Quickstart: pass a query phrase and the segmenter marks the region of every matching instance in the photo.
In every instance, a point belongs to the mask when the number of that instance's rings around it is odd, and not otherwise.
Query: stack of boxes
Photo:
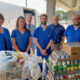
[[[69,43],[63,44],[63,51],[68,54],[71,58],[80,58],[80,42],[72,42],[74,43]]]

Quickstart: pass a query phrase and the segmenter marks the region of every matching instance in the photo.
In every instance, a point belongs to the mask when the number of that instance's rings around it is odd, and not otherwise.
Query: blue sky
[[[30,8],[34,9],[39,13],[45,13],[46,11],[46,0],[27,0],[28,4],[27,7]],[[21,6],[26,6],[26,0],[0,0],[0,1],[9,3]]]

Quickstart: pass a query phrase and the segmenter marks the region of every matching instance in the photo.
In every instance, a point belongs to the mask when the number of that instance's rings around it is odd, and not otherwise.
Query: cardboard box
[[[78,57],[79,59],[80,55],[80,46],[71,46],[66,43],[64,43],[63,46],[63,51],[69,55],[70,55],[71,58],[77,58]]]

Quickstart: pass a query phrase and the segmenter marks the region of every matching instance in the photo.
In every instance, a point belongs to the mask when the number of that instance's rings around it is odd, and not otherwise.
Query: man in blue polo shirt
[[[48,58],[51,53],[51,47],[53,35],[51,29],[48,27],[47,27],[46,23],[47,25],[47,15],[46,14],[42,14],[40,17],[41,25],[37,28],[35,29],[34,33],[33,37],[34,35],[36,46],[37,44],[37,55],[42,57],[43,58],[48,59]]]
[[[49,25],[49,28],[52,29],[52,30],[54,34],[53,39],[53,43],[51,47],[52,47],[52,50],[60,50],[62,41],[63,41],[63,35],[65,30],[63,26],[62,25],[58,23],[59,19],[58,16],[54,16],[53,19],[53,24]],[[54,36],[55,36],[55,37],[54,38]]]
[[[41,56],[44,60],[45,57],[46,61],[51,53],[51,50],[52,38],[53,35],[51,29],[48,27],[47,27],[46,23],[47,25],[47,15],[46,14],[42,14],[40,17],[41,25],[37,28],[35,29],[34,33],[33,37],[34,35],[36,46],[37,44],[37,56]],[[42,72],[42,64],[40,64],[41,70]],[[48,67],[47,70],[48,72]],[[38,79],[41,80],[43,79]]]
[[[67,42],[80,42],[80,15],[77,14],[73,16],[72,20],[73,24],[68,26],[65,32],[64,31],[64,36],[66,37],[63,37],[67,39]]]
[[[33,36],[35,28],[35,26],[31,23],[32,21],[32,15],[30,14],[29,13],[26,17],[26,28],[30,30],[32,39],[32,43],[30,51],[31,51],[31,55],[34,54],[35,54],[35,48],[36,48]]]

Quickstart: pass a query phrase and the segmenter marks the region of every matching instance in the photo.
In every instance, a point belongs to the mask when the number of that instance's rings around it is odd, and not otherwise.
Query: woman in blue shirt
[[[17,28],[12,31],[12,36],[11,34],[12,39],[13,49],[17,51],[25,52],[29,54],[30,54],[30,48],[32,43],[31,34],[29,30],[27,29],[26,28],[25,22],[25,18],[21,16],[17,19],[16,27]]]
[[[0,51],[3,50],[12,50],[12,46],[10,36],[8,29],[2,27],[4,20],[4,18],[2,14],[0,12]]]

